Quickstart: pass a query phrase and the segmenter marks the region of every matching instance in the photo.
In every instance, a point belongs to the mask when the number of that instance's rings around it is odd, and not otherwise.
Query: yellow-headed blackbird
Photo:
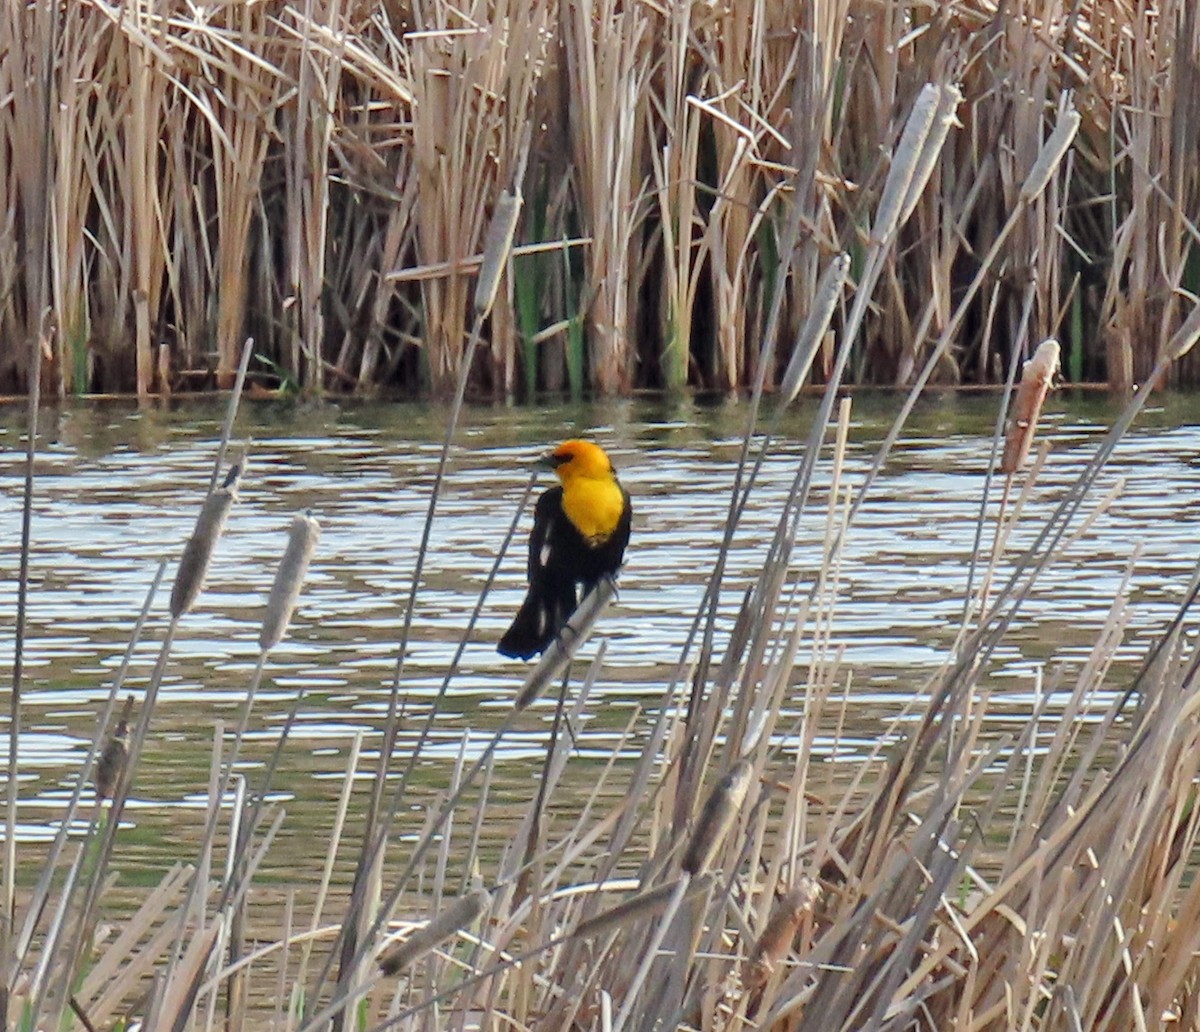
[[[498,644],[498,651],[507,657],[527,659],[543,651],[552,641],[577,607],[577,585],[587,594],[604,576],[618,573],[630,535],[631,507],[628,493],[620,485],[608,456],[597,444],[582,440],[567,440],[539,463],[553,469],[562,483],[542,493],[535,507],[533,528],[529,540],[528,593],[513,622]]]

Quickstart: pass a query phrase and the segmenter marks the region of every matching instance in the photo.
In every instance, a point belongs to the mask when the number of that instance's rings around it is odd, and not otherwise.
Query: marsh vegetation
[[[505,189],[524,197],[516,244],[468,384],[473,395],[533,397],[538,390],[625,393],[637,387],[749,389],[760,372],[770,387],[783,375],[783,346],[759,361],[763,337],[794,341],[831,258],[848,255],[847,282],[872,295],[846,381],[908,385],[935,350],[937,382],[998,382],[1024,321],[1034,338],[1059,337],[1068,379],[1126,386],[1144,379],[1186,312],[1177,289],[1197,287],[1195,212],[1200,192],[1191,127],[1196,121],[1197,14],[1193,3],[907,3],[896,0],[668,4],[549,0],[191,4],[15,4],[0,15],[0,192],[6,217],[0,267],[0,390],[21,391],[30,383],[25,341],[40,338],[48,391],[158,393],[230,385],[244,336],[256,339],[252,380],[261,387],[311,391],[452,394],[471,328],[471,292],[488,225]],[[903,128],[926,83],[959,89],[950,131],[931,151],[897,239],[870,269],[876,215]],[[1022,196],[1031,166],[1070,102],[1080,116],[1069,154],[1035,195]],[[829,380],[834,349],[826,343],[804,380]],[[776,288],[786,295],[779,321],[767,318]],[[1196,379],[1191,361],[1171,372],[1179,384]]]

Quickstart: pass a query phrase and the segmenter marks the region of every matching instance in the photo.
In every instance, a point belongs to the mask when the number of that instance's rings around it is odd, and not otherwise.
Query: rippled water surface
[[[446,413],[423,406],[385,404],[302,407],[262,403],[244,408],[234,437],[252,442],[250,470],[197,609],[182,620],[128,811],[123,869],[127,878],[153,878],[200,833],[215,725],[233,724],[257,659],[258,620],[292,512],[311,509],[322,522],[322,537],[291,635],[270,656],[242,768],[253,786],[301,686],[306,691],[275,786],[288,814],[264,874],[293,882],[316,878],[354,734],[363,735],[362,795],[379,737]],[[541,409],[471,408],[456,440],[419,590],[402,686],[406,708],[402,752],[439,687],[524,491],[533,459],[549,442],[584,433],[606,446],[635,501],[634,530],[618,602],[601,624],[609,648],[585,718],[576,727],[569,783],[589,788],[589,765],[609,755],[640,707],[654,709],[671,677],[717,553],[747,414],[742,403],[653,402]],[[37,467],[20,759],[20,842],[30,873],[78,772],[157,563],[166,559],[168,582],[208,481],[223,411],[209,401],[164,410],[100,403],[47,414]],[[924,400],[852,526],[835,577],[829,655],[843,648],[839,677],[854,700],[833,759],[874,741],[943,661],[959,624],[998,398],[943,395]],[[1197,561],[1196,528],[1200,507],[1200,409],[1188,398],[1166,398],[1146,414],[1100,478],[1097,499],[1123,478],[1124,491],[1039,582],[999,651],[988,681],[1019,720],[1032,695],[1035,665],[1069,676],[1085,660],[1133,558],[1130,623],[1109,683],[1117,691],[1184,595]],[[429,786],[442,785],[459,750],[474,754],[509,711],[526,666],[497,656],[493,646],[520,601],[524,584],[523,540],[507,554],[463,656],[420,769]],[[799,460],[815,403],[806,403],[785,419],[733,544],[718,623],[718,654],[743,591],[758,571]],[[1009,546],[1001,573],[1031,540],[1093,451],[1117,411],[1102,399],[1062,396],[1052,399],[1041,433],[1053,446]],[[14,640],[23,461],[21,411],[0,411],[0,652],[7,687]],[[497,798],[528,798],[554,707],[546,702],[529,712],[501,748],[492,786]],[[901,399],[887,395],[856,397],[843,483],[856,490]],[[792,582],[806,589],[818,573],[827,523],[830,472],[827,448],[800,528]],[[154,604],[126,683],[137,694],[146,686],[166,626],[166,588]],[[806,638],[794,676],[799,700],[811,655]]]

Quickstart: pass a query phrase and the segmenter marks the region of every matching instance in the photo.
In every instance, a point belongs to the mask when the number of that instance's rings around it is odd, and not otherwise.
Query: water
[[[269,659],[241,769],[254,786],[300,688],[306,690],[275,786],[288,817],[262,872],[266,882],[309,885],[317,878],[354,733],[364,744],[348,841],[368,786],[396,663],[396,649],[446,414],[422,405],[344,404],[305,408],[260,402],[243,410],[234,437],[253,440],[250,472],[196,610],[181,622],[130,805],[117,863],[126,884],[156,881],[170,861],[191,858],[203,821],[214,727],[233,725],[257,658],[258,620],[292,513],[310,508],[322,522],[322,537],[292,631]],[[532,459],[551,442],[586,432],[606,445],[635,501],[634,531],[617,605],[602,622],[610,646],[587,713],[577,727],[567,781],[583,793],[631,720],[638,739],[675,669],[721,537],[747,410],[739,403],[637,401],[599,406],[468,410],[453,452],[416,606],[402,682],[406,711],[396,768],[437,691],[526,486]],[[168,559],[167,578],[132,661],[127,687],[141,695],[165,629],[170,578],[209,478],[223,412],[207,402],[144,411],[125,404],[79,405],[48,415],[37,467],[20,759],[19,853],[29,882],[95,733],[96,721],[158,561]],[[821,738],[828,760],[849,760],[867,750],[944,660],[960,619],[997,398],[947,394],[924,399],[848,536],[837,574],[828,660],[842,648],[838,682],[850,684],[851,720],[837,743]],[[1108,683],[1118,692],[1183,597],[1196,562],[1200,429],[1191,399],[1167,396],[1147,413],[1101,477],[1094,499],[1124,478],[1123,494],[1041,580],[996,656],[988,681],[1016,723],[1032,704],[1034,666],[1048,664],[1067,686],[1091,649],[1137,549],[1141,551],[1128,588],[1132,617]],[[455,755],[475,755],[508,713],[527,666],[497,656],[494,645],[523,596],[525,515],[473,633],[418,770],[418,800],[446,783]],[[784,421],[731,551],[718,628],[718,655],[744,588],[753,582],[793,477],[815,403],[804,403]],[[1093,451],[1117,411],[1104,398],[1053,397],[1040,432],[1053,448],[1006,554],[1006,564],[1028,545]],[[12,669],[23,466],[21,411],[0,412],[0,663]],[[543,700],[504,739],[493,780],[495,799],[523,803],[532,794],[554,706]],[[853,490],[861,481],[901,398],[857,396],[844,477]],[[793,581],[806,590],[819,570],[828,506],[828,449],[800,529]],[[795,675],[794,719],[812,653],[807,636]],[[513,831],[502,824],[484,831],[500,842]]]

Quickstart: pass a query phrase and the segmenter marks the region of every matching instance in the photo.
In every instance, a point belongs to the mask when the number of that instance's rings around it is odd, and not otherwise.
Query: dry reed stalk
[[[216,340],[217,349],[216,380],[218,388],[230,388],[235,378],[237,343],[243,340],[249,299],[248,267],[251,230],[258,203],[260,185],[283,78],[278,69],[248,48],[266,39],[269,23],[266,9],[255,5],[237,5],[225,9],[221,22],[196,28],[194,55],[204,73],[194,94],[209,133],[215,181],[215,213],[217,230],[215,280],[217,289]]]
[[[692,41],[697,28],[693,21],[693,4],[676,4],[663,13],[661,24],[653,25],[650,32],[661,40],[662,58],[658,103],[651,106],[648,113],[650,140],[647,150],[653,172],[663,264],[659,319],[662,337],[658,364],[663,387],[678,391],[687,383],[696,292],[709,246],[699,232],[700,216],[697,203],[697,183],[700,176],[699,157],[702,118],[688,91],[703,93],[707,76],[696,77],[690,65]]]
[[[583,233],[592,239],[585,282],[592,299],[587,315],[589,367],[592,387],[603,395],[625,392],[631,384],[633,352],[631,336],[638,322],[636,261],[633,249],[643,215],[640,193],[644,142],[639,126],[641,112],[639,104],[648,86],[650,31],[647,9],[641,5],[620,5],[614,0],[588,0],[562,7],[563,41],[569,80],[576,85],[570,94],[568,118]]]
[[[485,232],[488,211],[505,187],[519,194],[523,179],[526,124],[547,59],[548,28],[553,6],[545,0],[504,0],[485,13],[485,5],[478,0],[463,12],[440,1],[419,12],[416,31],[409,36],[412,86],[415,106],[412,130],[418,189],[414,210],[418,259],[423,264],[448,261],[453,269],[445,279],[421,282],[425,316],[424,346],[431,387],[435,395],[448,396],[459,381],[470,305],[469,281],[457,264],[474,253]]]

